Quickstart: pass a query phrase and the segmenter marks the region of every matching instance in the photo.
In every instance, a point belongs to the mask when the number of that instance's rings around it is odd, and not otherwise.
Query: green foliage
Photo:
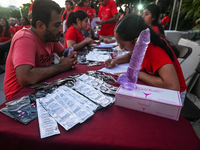
[[[184,19],[189,19],[193,21],[193,29],[197,29],[200,30],[200,25],[198,24],[194,26],[194,24],[195,21],[200,18],[200,0],[183,0],[183,2],[181,8],[182,8],[181,12],[182,16],[183,14],[185,15]]]
[[[20,12],[19,8],[14,9],[14,10],[9,8],[0,6],[0,18],[3,17],[7,18],[8,19],[11,17],[17,18],[21,18],[20,13]],[[21,8],[22,16],[26,16],[28,19],[28,14],[30,5],[32,4],[28,3],[25,3],[27,4],[23,4],[20,8]]]

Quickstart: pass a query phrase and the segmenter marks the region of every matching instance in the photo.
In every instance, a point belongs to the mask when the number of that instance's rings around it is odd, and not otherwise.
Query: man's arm
[[[112,23],[117,22],[118,18],[117,14],[116,14],[114,15],[113,16],[113,17],[107,20],[96,21],[97,24],[100,25],[104,24],[105,23]]]
[[[15,68],[16,76],[18,81],[21,86],[27,86],[31,84],[34,84],[43,80],[51,77],[55,75],[68,70],[74,67],[77,62],[76,52],[66,57],[61,57],[59,64],[53,65],[46,67],[34,67],[30,65],[20,65]]]

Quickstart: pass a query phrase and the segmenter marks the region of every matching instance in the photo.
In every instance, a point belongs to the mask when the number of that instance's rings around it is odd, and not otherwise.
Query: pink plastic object
[[[144,57],[149,43],[150,43],[150,33],[149,29],[146,29],[141,32],[139,37],[138,38],[133,51],[126,74],[121,74],[118,78],[117,82],[123,86],[121,87],[127,90],[132,90],[136,89],[136,85],[138,78],[139,71],[140,71],[143,60]]]

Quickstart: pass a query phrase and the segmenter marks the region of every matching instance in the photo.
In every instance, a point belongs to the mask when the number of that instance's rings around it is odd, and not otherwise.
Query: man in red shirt
[[[117,5],[116,4],[113,0],[99,0],[99,1],[101,5],[99,7],[98,18],[99,16],[101,20],[95,22],[99,25],[101,25],[101,29],[100,34],[102,38],[110,38],[114,37],[114,30],[116,23],[118,19]]]
[[[6,66],[6,71],[4,81],[4,90],[7,100],[14,96],[20,91],[30,85],[41,81],[51,77],[55,75],[68,70],[74,67],[76,63],[77,59],[75,52],[71,54],[67,57],[61,57],[59,63],[55,65],[51,65],[52,61],[53,53],[57,53],[59,56],[63,56],[64,48],[59,41],[61,32],[62,30],[61,9],[59,5],[53,1],[50,0],[46,1],[39,0],[34,2],[33,6],[32,17],[32,25],[30,29],[24,28],[18,31],[13,38],[10,49],[7,59]],[[40,8],[43,6],[43,9]]]
[[[9,24],[15,31],[16,32],[21,29],[19,25],[15,23],[17,22],[16,21],[15,18],[9,18]]]

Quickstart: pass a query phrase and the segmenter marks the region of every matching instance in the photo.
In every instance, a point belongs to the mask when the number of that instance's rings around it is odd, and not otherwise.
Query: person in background
[[[18,31],[15,35],[12,41],[11,47],[7,58],[6,69],[4,81],[4,92],[7,100],[9,99],[28,86],[49,78],[55,75],[66,71],[72,68],[74,68],[77,61],[76,53],[73,53],[67,57],[61,57],[59,63],[55,65],[51,65],[52,63],[53,53],[57,53],[59,56],[63,56],[64,48],[59,41],[62,29],[61,10],[60,6],[52,0],[39,0],[34,2],[33,6],[32,15],[32,25],[30,29],[24,28]]]
[[[32,27],[31,26],[29,21],[27,17],[23,16],[21,19],[21,24],[20,28],[22,29],[23,27],[28,28]]]
[[[66,8],[63,14],[62,15],[63,27],[63,31],[64,35],[67,29],[67,21],[69,14],[73,11],[73,7],[74,7],[72,2],[70,0],[66,0],[65,2]]]
[[[170,17],[169,16],[169,12],[165,12],[164,14],[164,18],[162,20],[162,25],[164,30],[167,30],[169,27]]]
[[[138,11],[134,6],[132,9],[132,13],[138,15],[139,15]]]
[[[100,40],[104,39],[105,38],[110,38],[110,40],[113,36],[114,38],[114,30],[116,23],[118,20],[118,16],[117,7],[116,3],[112,0],[99,0],[99,1],[101,5],[99,6],[98,17],[100,17],[100,21],[96,21],[97,24],[100,25],[101,25],[100,36]]]
[[[69,13],[73,11],[74,10],[74,6],[71,0],[66,0],[65,3],[66,8],[63,13],[62,16],[62,21],[65,22],[63,21],[67,20]]]
[[[124,12],[121,8],[119,11],[119,20],[124,16]]]
[[[126,5],[124,16],[132,13],[131,12],[131,11],[129,7],[127,6]]]
[[[0,23],[0,41],[1,41],[3,29],[3,27]],[[0,74],[4,73],[5,71],[5,70],[0,64]]]
[[[88,14],[89,18],[88,23],[87,30],[83,30],[82,32],[85,37],[91,37],[91,33],[90,24],[94,17],[93,11],[91,7],[90,6],[90,1],[88,0],[80,0],[80,1],[76,7],[75,6],[74,12],[78,10],[82,10],[86,12]]]
[[[96,17],[96,13],[97,14],[95,9],[92,3],[90,1],[90,6],[92,9],[94,17]]]
[[[3,18],[0,19],[0,24],[3,28],[2,32],[0,36],[1,36],[0,45],[0,65],[2,65],[6,62],[4,62],[4,58],[5,52],[9,50],[10,49],[10,45],[13,37],[15,33],[15,30],[11,27],[9,25],[7,19],[3,17]]]
[[[67,27],[68,29],[66,33],[65,34],[65,48],[72,47],[74,48],[74,51],[77,51],[83,48],[86,44],[90,44],[92,41],[92,39],[90,38],[84,38],[83,34],[82,34],[81,30],[85,30],[87,29],[88,19],[88,15],[85,11],[81,10],[77,10],[76,12],[71,12],[69,15],[67,23]]]
[[[117,24],[115,28],[115,37],[120,46],[121,49],[125,49],[124,48],[130,52],[118,58],[114,59],[109,59],[105,61],[105,68],[112,68],[119,64],[126,63],[130,61],[137,39],[142,31],[149,28],[150,32],[150,42],[147,48],[143,61],[140,73],[139,71],[138,79],[144,82],[150,86],[153,86],[173,90],[180,91],[181,95],[182,103],[183,104],[186,91],[187,87],[185,81],[180,65],[171,48],[165,41],[165,40],[161,38],[145,23],[143,18],[134,14],[130,14],[123,17]]]
[[[152,28],[160,37],[165,38],[165,34],[161,24],[160,25],[158,20],[160,15],[160,9],[157,5],[153,4],[150,4],[146,6],[143,12],[142,16],[146,24]],[[179,51],[175,45],[171,42],[165,39],[166,41],[171,47],[177,58],[178,58],[179,54]]]
[[[17,25],[21,26],[21,21],[17,18],[15,18],[16,22]]]
[[[13,26],[13,28],[15,31],[16,33],[20,28],[20,26],[16,23],[16,19],[11,17],[10,19],[9,17],[9,24],[12,28]]]
[[[158,20],[160,15],[160,9],[157,5],[153,4],[150,4],[146,6],[142,14],[142,16],[146,24],[152,28],[158,35],[164,37],[165,35],[164,36],[164,31],[161,24],[160,25]]]

